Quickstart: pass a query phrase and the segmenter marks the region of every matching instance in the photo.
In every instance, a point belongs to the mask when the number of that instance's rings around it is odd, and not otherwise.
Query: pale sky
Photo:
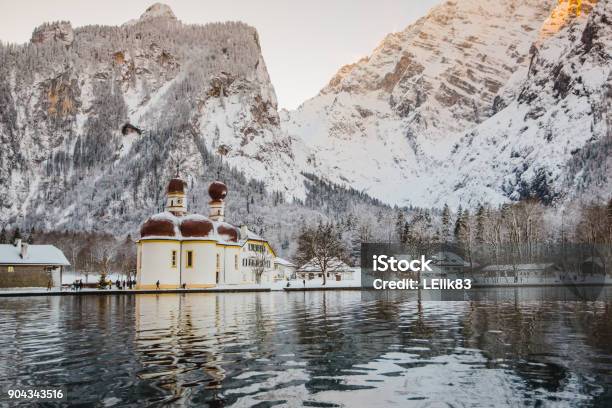
[[[307,99],[316,95],[341,66],[355,61],[371,52],[388,33],[402,30],[443,0],[219,0],[166,0],[178,19],[186,23],[204,24],[209,22],[239,20],[254,26],[259,32],[263,55],[279,100],[279,108],[294,109]],[[28,41],[34,28],[43,22],[61,20],[69,20],[74,27],[92,24],[119,25],[133,18],[138,18],[154,0],[0,0],[0,40],[4,42],[21,43]]]

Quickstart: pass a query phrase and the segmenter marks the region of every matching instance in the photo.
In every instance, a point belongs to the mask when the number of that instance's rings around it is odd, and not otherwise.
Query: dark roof
[[[208,237],[211,232],[213,232],[214,228],[213,224],[210,220],[202,219],[183,219],[180,224],[180,232],[183,237]]]
[[[168,194],[169,193],[185,193],[185,188],[186,184],[185,181],[179,178],[174,178],[169,181],[169,183],[167,189]]]
[[[154,236],[166,236],[171,237],[175,236],[175,231],[174,224],[171,220],[165,219],[148,219],[142,226],[140,231],[141,237]]]
[[[227,187],[223,182],[217,181],[213,181],[210,185],[208,191],[210,196],[212,200],[216,201],[220,201],[224,199],[226,197],[227,193]]]

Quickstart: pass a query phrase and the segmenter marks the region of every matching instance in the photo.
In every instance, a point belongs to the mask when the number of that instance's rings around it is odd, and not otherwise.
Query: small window
[[[179,205],[182,204],[182,199],[178,199],[177,202]]]
[[[187,265],[186,265],[188,268],[193,267],[193,251],[189,250],[191,251],[187,251]]]
[[[174,268],[176,267],[177,261],[177,251],[175,250],[173,250],[171,254],[171,267]]]
[[[235,269],[237,270],[239,268],[239,264],[238,255],[235,255]]]
[[[216,256],[216,267],[219,268],[220,268],[220,256],[218,253]]]
[[[7,268],[7,272],[12,273],[14,272],[14,266],[8,266]]]

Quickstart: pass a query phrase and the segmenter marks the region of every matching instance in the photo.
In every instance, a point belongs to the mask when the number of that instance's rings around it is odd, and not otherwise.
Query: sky
[[[186,23],[204,24],[209,22],[237,20],[250,24],[258,30],[264,58],[278,98],[280,108],[295,109],[304,101],[316,95],[329,81],[341,66],[351,63],[369,54],[389,33],[402,30],[422,16],[443,0],[224,0],[168,0],[163,2],[171,7],[178,19]],[[69,20],[74,27],[92,24],[119,25],[131,19],[139,17],[154,1],[122,0],[89,1],[81,0],[0,0],[0,40],[4,42],[23,43],[28,41],[34,28],[44,22],[62,20]]]

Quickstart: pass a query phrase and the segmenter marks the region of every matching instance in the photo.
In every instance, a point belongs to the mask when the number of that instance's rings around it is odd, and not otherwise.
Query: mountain
[[[551,64],[563,64],[564,52],[579,45],[576,40],[584,30],[605,30],[608,3],[603,1],[595,13],[590,13],[597,1],[576,1],[459,0],[445,2],[401,32],[388,35],[370,56],[341,68],[321,92],[294,111],[282,114],[283,125],[287,133],[307,146],[302,161],[314,168],[312,172],[351,186],[391,203],[441,207],[446,202],[455,206],[490,202],[495,204],[522,198],[529,193],[523,186],[538,184],[544,174],[551,181],[569,177],[572,168],[565,153],[547,157],[549,147],[540,143],[542,137],[531,132],[521,137],[525,113],[514,110],[517,104],[533,111],[552,108],[560,99],[540,97],[527,100],[522,90],[532,88],[533,92],[553,92],[541,82],[562,71],[552,72]],[[579,114],[567,116],[580,123],[554,122],[551,110],[548,124],[538,125],[542,133],[564,134],[558,138],[573,140],[571,149],[581,150],[589,137],[599,140],[601,134],[588,130],[592,120]],[[587,100],[600,100],[605,88],[596,89],[586,85],[582,101],[566,100],[564,109],[580,109]],[[501,139],[506,137],[530,147],[531,160],[520,154],[512,159],[513,166],[505,166],[512,149]],[[567,190],[572,195],[578,194],[577,183],[557,184],[555,198]],[[487,147],[485,143],[475,146],[473,135],[483,133],[493,147]],[[568,62],[574,72],[579,72],[585,63],[577,57]],[[609,52],[609,44],[602,43],[588,54]],[[605,56],[596,63],[600,71],[609,72]],[[517,129],[508,129],[508,123],[496,124],[503,117]],[[589,179],[583,178],[579,185],[588,189]],[[606,16],[602,19],[590,18],[591,14]],[[592,85],[602,85],[601,76]],[[515,177],[516,181],[506,181],[506,177]],[[549,165],[557,168],[550,174]],[[605,170],[599,177],[608,178]],[[517,169],[524,165],[529,171]]]
[[[0,224],[38,230],[68,230],[135,234],[142,220],[163,208],[166,183],[175,174],[177,166],[189,185],[189,210],[207,214],[207,187],[211,180],[222,179],[229,187],[227,215],[232,223],[247,223],[256,231],[269,237],[284,253],[298,226],[329,217],[339,221],[355,212],[377,212],[381,217],[391,213],[391,209],[364,194],[306,175],[294,165],[292,140],[281,130],[275,93],[262,54],[256,29],[240,22],[184,25],[166,5],[157,3],[148,8],[139,19],[129,21],[119,27],[101,26],[72,27],[68,21],[46,23],[35,29],[28,45],[0,44],[0,206]],[[330,201],[321,203],[320,195]]]
[[[529,67],[518,73],[520,80],[513,80],[506,93],[510,97],[499,100],[504,109],[463,135],[452,151],[453,161],[438,173],[448,174],[440,190],[445,192],[434,198],[440,201],[446,199],[456,204],[492,200],[518,200],[530,197],[537,197],[546,203],[576,199],[608,199],[612,191],[612,5],[609,1],[592,2],[582,1],[582,14],[567,24],[551,24],[560,28],[554,36],[547,29],[543,39],[531,48]],[[567,20],[565,13],[557,12],[552,15],[562,22]]]
[[[284,246],[298,227],[320,218],[343,220],[371,236],[389,237],[394,210],[382,203],[431,207],[473,205],[486,201],[495,204],[535,196],[550,204],[573,198],[606,196],[610,190],[610,1],[581,0],[448,0],[399,33],[389,34],[371,55],[341,69],[321,92],[293,112],[278,111],[275,93],[263,59],[257,30],[241,22],[184,25],[166,5],[158,3],[119,27],[101,26],[72,27],[68,21],[46,23],[35,29],[29,44],[0,44],[0,223],[47,229],[93,230],[123,234],[136,231],[144,218],[162,208],[165,183],[179,169],[190,186],[192,211],[207,212],[206,183],[219,177],[229,185],[228,214],[232,223],[246,222]]]
[[[0,81],[0,99],[3,107],[0,119],[0,135],[3,148],[0,154],[0,187],[9,193],[0,195],[1,219],[69,210],[59,203],[68,192],[86,190],[123,162],[134,160],[132,146],[153,130],[171,129],[171,138],[195,137],[230,162],[234,160],[248,173],[265,173],[270,177],[283,179],[287,173],[278,163],[289,163],[287,143],[280,135],[275,93],[268,76],[255,29],[241,23],[219,23],[202,26],[181,24],[166,5],[152,5],[139,19],[119,27],[91,26],[73,29],[69,22],[49,23],[35,29],[30,43],[23,45],[1,45],[0,52],[2,77]],[[158,164],[163,169],[162,179],[174,171],[175,165],[181,162],[185,172],[197,174],[205,171],[194,155],[196,143],[190,142],[167,151]],[[159,180],[146,180],[138,189],[141,198],[146,200],[150,195],[146,190],[158,190]],[[273,150],[275,154],[262,158],[262,151]],[[285,179],[283,185],[291,186],[293,180]]]

